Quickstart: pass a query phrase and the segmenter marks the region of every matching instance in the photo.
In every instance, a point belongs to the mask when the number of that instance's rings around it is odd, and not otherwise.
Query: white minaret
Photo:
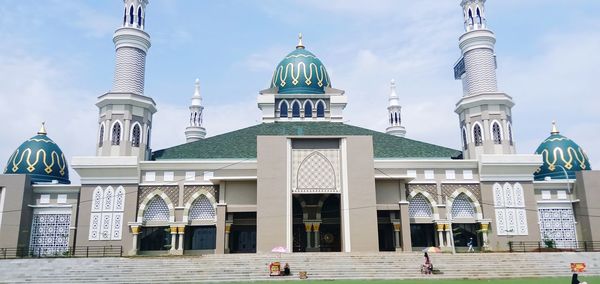
[[[144,95],[144,84],[146,55],[151,45],[149,35],[144,31],[147,0],[123,0],[124,8],[122,26],[115,31],[113,38],[116,52],[115,73],[111,91],[101,96],[96,104],[100,112],[97,145],[97,156],[136,156],[140,159],[147,159],[151,153],[150,146],[150,139],[152,116],[156,111],[156,105],[153,99]]]
[[[399,97],[396,92],[396,86],[395,81],[393,78],[390,83],[390,88],[391,90],[389,98],[388,113],[389,125],[386,129],[386,133],[389,134],[401,137],[404,137],[406,133],[405,127],[401,123],[401,107],[399,101]]]
[[[496,39],[494,33],[487,28],[485,12],[485,0],[462,0],[461,4],[463,11],[465,32],[459,39],[459,45],[462,55],[454,67],[455,79],[462,80],[463,88],[463,96],[456,105],[455,111],[459,116],[464,159],[473,159],[482,154],[514,154],[515,150],[512,135],[512,116],[511,109],[514,104],[511,97],[504,93],[498,91],[496,73],[496,58],[494,50]]]
[[[200,140],[205,138],[206,134],[206,130],[203,126],[203,113],[202,98],[200,94],[200,86],[199,79],[196,79],[195,84],[195,91],[191,99],[190,112],[189,126],[186,129],[185,134],[186,138],[186,142],[192,142]]]

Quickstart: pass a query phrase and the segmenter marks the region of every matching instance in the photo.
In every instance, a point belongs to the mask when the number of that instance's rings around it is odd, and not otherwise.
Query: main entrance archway
[[[340,198],[339,194],[297,194],[292,196],[293,236],[293,252],[337,252],[341,251],[341,221]]]

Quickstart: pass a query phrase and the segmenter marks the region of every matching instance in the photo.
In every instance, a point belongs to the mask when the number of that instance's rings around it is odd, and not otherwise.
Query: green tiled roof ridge
[[[276,122],[272,123],[264,123],[221,134],[194,142],[187,143],[153,152],[153,160],[170,159],[199,159],[256,158],[256,136],[369,136],[373,137],[374,154],[375,158],[440,158],[449,159],[460,155],[460,151],[420,141],[395,136],[356,126],[349,125],[338,122]]]

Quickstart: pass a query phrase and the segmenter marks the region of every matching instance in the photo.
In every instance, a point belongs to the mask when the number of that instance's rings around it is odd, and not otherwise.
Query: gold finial
[[[45,122],[42,122],[40,129],[37,134],[42,135],[46,135],[47,133],[45,127]]]
[[[552,121],[552,127],[551,134],[559,134],[559,132],[557,128],[556,123],[555,121]]]
[[[298,38],[298,45],[296,47],[297,49],[301,48],[304,49],[305,47],[302,42],[302,37],[303,39],[302,33],[299,33]]]

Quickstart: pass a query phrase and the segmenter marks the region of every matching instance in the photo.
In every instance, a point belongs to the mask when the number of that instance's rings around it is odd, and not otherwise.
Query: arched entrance
[[[340,198],[340,194],[297,194],[293,196],[292,204],[293,228],[293,252],[337,252],[341,251],[341,221]]]

